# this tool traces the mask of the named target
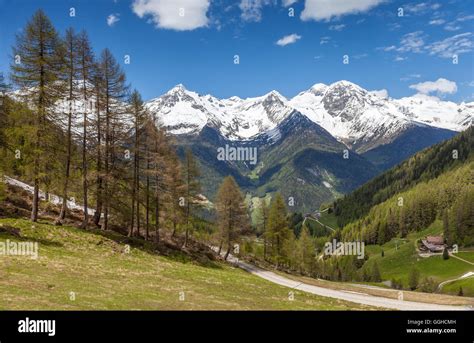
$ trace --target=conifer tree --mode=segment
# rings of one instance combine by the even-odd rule
[[[103,191],[103,181],[104,177],[103,172],[103,131],[103,120],[102,115],[104,94],[103,93],[103,77],[98,63],[93,64],[93,72],[92,76],[93,84],[93,96],[95,99],[95,133],[96,159],[95,157],[96,165],[96,190],[95,194],[96,202],[95,211],[93,217],[93,222],[97,227],[101,227],[100,220],[102,215],[104,194]]]
[[[44,160],[47,154],[43,143],[44,137],[47,133],[45,129],[46,121],[50,120],[54,122],[53,108],[57,100],[61,97],[62,78],[64,63],[64,48],[56,30],[50,20],[42,10],[38,10],[26,25],[25,29],[16,37],[16,43],[13,49],[14,62],[11,66],[13,82],[23,88],[28,101],[34,110],[35,118],[34,128],[36,132],[34,146],[34,158],[32,176],[34,189],[31,216],[31,220],[36,222],[38,218],[39,200],[39,189],[42,176],[45,172],[44,167]]]
[[[198,165],[190,149],[187,149],[185,153],[185,160],[183,168],[184,173],[185,193],[185,238],[183,246],[186,247],[189,238],[189,234],[191,222],[191,219],[194,214],[194,210],[198,207],[198,197],[201,190],[201,186],[199,180],[200,173]]]
[[[304,273],[311,274],[313,268],[315,256],[315,249],[313,241],[309,230],[306,225],[304,225],[300,235],[298,242],[298,250],[300,254],[300,261],[301,265],[300,270]]]
[[[221,241],[227,246],[227,250],[224,259],[226,259],[230,253],[232,244],[236,242],[244,229],[249,226],[249,220],[243,196],[237,184],[232,176],[226,176],[222,182],[219,188],[216,199],[217,223],[219,228]]]
[[[94,57],[87,33],[83,30],[78,37],[77,51],[79,64],[78,69],[79,79],[81,83],[81,98],[83,103],[82,134],[82,177],[83,199],[83,211],[84,215],[81,227],[84,228],[88,225],[89,220],[88,205],[88,143],[89,139],[88,135],[89,115],[95,110],[91,99],[93,95],[93,90],[92,86],[93,82],[94,62]]]
[[[135,216],[136,218],[137,230],[139,235],[140,225],[140,176],[141,172],[140,165],[140,151],[142,142],[141,137],[147,114],[141,96],[136,89],[131,95],[130,100],[130,108],[133,118],[133,131],[134,141],[132,151],[134,156],[133,163],[133,171],[132,190],[131,194],[132,200],[131,205],[131,221],[129,233],[129,236],[133,236],[134,231]]]
[[[169,176],[169,181],[167,185],[168,199],[168,211],[172,226],[172,237],[175,236],[179,226],[183,222],[183,218],[185,215],[185,202],[186,186],[183,180],[182,175],[182,170],[180,162],[178,158],[175,154],[171,154],[168,160]]]
[[[284,253],[283,248],[285,240],[289,237],[289,233],[287,217],[287,212],[285,204],[282,195],[279,193],[277,193],[271,204],[269,213],[268,228],[269,238],[271,242],[272,255],[277,265],[278,266],[284,259]]]
[[[60,225],[66,216],[67,210],[67,205],[72,153],[72,123],[76,116],[75,109],[75,102],[77,99],[77,82],[79,74],[78,43],[78,39],[73,29],[67,29],[64,41],[65,51],[64,58],[65,66],[64,70],[65,74],[64,78],[66,82],[65,88],[66,110],[67,125],[66,132],[66,153],[64,167],[64,174],[61,210],[55,224]]]
[[[373,282],[381,282],[382,280],[379,268],[377,262],[375,261],[372,267],[371,280]]]
[[[263,238],[263,255],[265,261],[267,259],[268,231],[268,224],[269,208],[267,204],[267,202],[265,198],[261,198],[259,202],[259,215],[261,231],[261,235]]]
[[[117,145],[119,136],[117,131],[120,127],[120,120],[124,114],[123,102],[127,94],[128,87],[127,87],[124,73],[114,57],[108,49],[103,49],[99,63],[100,74],[103,79],[103,102],[105,121],[105,130],[104,169],[104,186],[103,190],[104,220],[104,230],[108,229],[110,206],[110,201],[112,194],[111,189],[113,185],[113,175],[115,164],[117,157]]]

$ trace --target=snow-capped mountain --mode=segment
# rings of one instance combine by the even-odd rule
[[[422,94],[416,94],[416,95],[392,101],[404,115],[411,120],[427,124],[428,125],[455,131],[463,131],[473,124],[474,112],[474,102],[457,104],[449,101],[443,101],[436,97]]]
[[[277,92],[273,91],[261,97],[243,99],[234,96],[228,99],[218,99],[210,95],[201,96],[195,92],[189,91],[181,84],[176,86],[162,96],[146,103],[146,107],[156,116],[157,120],[173,134],[183,134],[198,133],[206,124],[219,129],[222,135],[231,140],[249,139],[261,133],[272,129],[288,115],[293,109],[287,105],[287,99]]]
[[[343,143],[362,152],[391,141],[408,128],[423,125],[455,131],[461,131],[472,125],[474,116],[474,103],[463,103],[459,104],[424,95],[417,95],[400,99],[391,99],[366,90],[355,84],[348,81],[339,81],[330,85],[316,84],[309,89],[300,93],[289,100],[276,91],[258,97],[243,99],[235,96],[227,99],[219,99],[210,95],[202,95],[188,90],[182,85],[177,85],[165,94],[146,103],[147,108],[156,116],[158,121],[173,134],[192,134],[199,133],[205,125],[216,128],[225,138],[232,140],[250,140],[265,132],[272,130],[295,110],[301,113],[325,129]]]
[[[398,133],[411,124],[410,120],[403,116],[389,100],[382,98],[348,81],[340,81],[328,86],[319,83],[308,90],[297,95],[290,101],[290,105],[324,128],[337,138],[349,146],[358,146],[371,141],[377,141],[388,142]]]

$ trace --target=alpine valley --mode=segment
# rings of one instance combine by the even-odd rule
[[[187,90],[183,85],[177,85],[165,94],[146,103],[146,107],[154,116],[157,122],[175,137],[179,154],[183,157],[185,148],[189,147],[201,163],[203,192],[208,199],[213,199],[221,179],[231,174],[247,194],[248,199],[268,196],[277,190],[290,199],[295,210],[308,211],[318,208],[321,204],[353,190],[375,176],[421,150],[451,137],[472,125],[474,116],[474,102],[458,104],[422,94],[399,99],[394,99],[364,89],[349,81],[340,81],[329,85],[317,84],[289,99],[274,91],[259,97],[243,99],[235,96],[227,99],[221,99]],[[257,162],[243,159],[217,159],[218,150],[225,147],[257,149]]]

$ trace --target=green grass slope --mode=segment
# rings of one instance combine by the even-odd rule
[[[0,219],[0,223],[4,229],[8,226],[20,229],[21,238],[6,232],[0,232],[0,241],[39,241],[39,258],[34,260],[26,256],[0,256],[0,310],[38,310],[42,309],[63,310],[119,310],[132,309],[155,310],[343,310],[365,309],[369,307],[317,296],[294,290],[294,300],[289,300],[290,289],[276,285],[246,272],[223,263],[206,259],[201,261],[178,252],[164,256],[157,253],[151,244],[129,239],[112,232],[86,231],[67,226],[56,227],[45,222],[35,224],[33,229],[31,222],[21,219]],[[125,242],[132,244],[129,253]],[[71,291],[76,296],[73,301]]]
[[[405,239],[395,238],[382,245],[370,245],[366,246],[366,253],[370,256],[365,266],[370,271],[375,261],[379,267],[383,280],[400,279],[406,288],[408,285],[408,275],[413,268],[420,270],[420,280],[424,277],[430,277],[437,283],[457,278],[470,271],[474,271],[474,266],[452,257],[447,260],[443,260],[442,256],[438,255],[429,257],[420,257],[416,250],[416,244],[417,240],[428,235],[438,235],[442,230],[442,223],[438,220],[428,228],[422,231],[410,233]],[[474,287],[474,279],[472,278],[465,283],[472,283],[471,287],[466,287],[465,295],[470,296],[474,295],[468,291]],[[462,257],[468,260],[474,258],[474,251],[463,253]],[[448,284],[443,289],[443,293],[454,294]],[[382,258],[381,250],[385,251]],[[455,293],[459,290],[459,286]]]

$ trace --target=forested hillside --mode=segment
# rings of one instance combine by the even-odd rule
[[[353,192],[334,202],[334,210],[337,217],[339,226],[343,226],[366,215],[373,206],[381,203],[398,193],[407,190],[421,182],[425,182],[435,178],[443,173],[456,168],[473,160],[474,152],[474,128],[472,127],[449,140],[426,149],[418,153],[396,166],[365,184]]]

